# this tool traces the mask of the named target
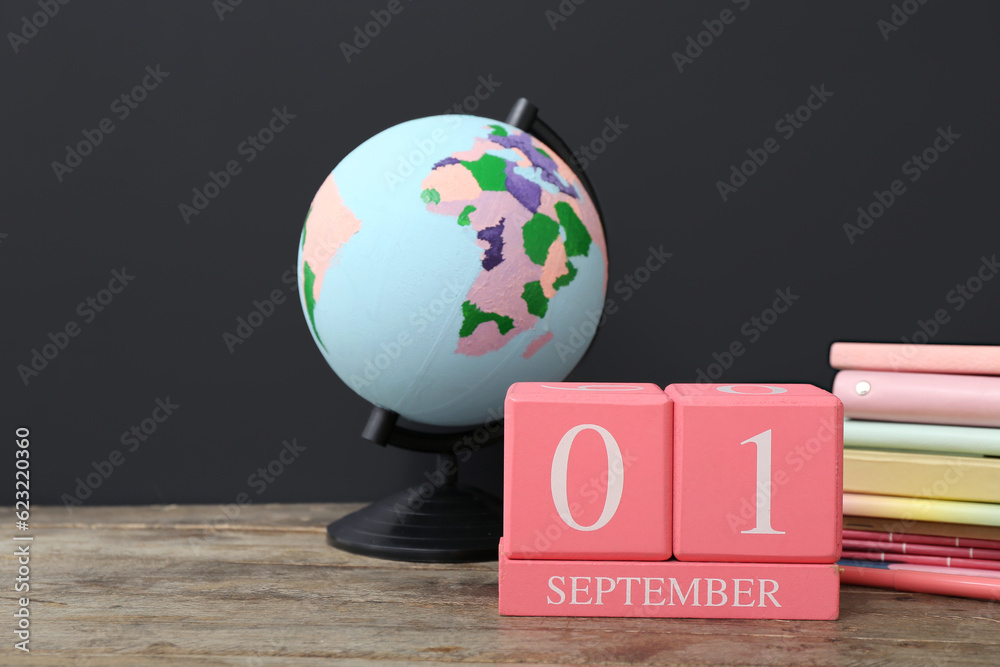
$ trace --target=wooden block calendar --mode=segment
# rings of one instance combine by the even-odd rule
[[[516,383],[508,391],[505,407],[504,535],[500,545],[500,613],[504,615],[818,619],[836,619],[839,612],[839,577],[836,562],[841,553],[843,405],[834,395],[807,384],[673,384],[664,391],[652,384]]]
[[[666,560],[671,554],[672,400],[655,384],[588,385],[568,383],[516,383],[509,389],[505,404],[504,544],[506,556],[517,559]]]

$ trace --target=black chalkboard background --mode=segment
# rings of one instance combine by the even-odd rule
[[[988,2],[814,3],[716,0],[712,2],[379,2],[73,2],[10,0],[0,10],[4,145],[0,261],[3,295],[1,415],[7,438],[22,424],[31,429],[32,501],[50,503],[230,502],[245,491],[257,502],[369,500],[420,481],[432,457],[378,447],[360,440],[366,405],[335,377],[314,347],[290,284],[302,220],[313,194],[338,160],[366,138],[395,123],[460,107],[501,120],[517,97],[528,96],[574,149],[591,144],[588,171],[602,200],[611,248],[610,295],[617,307],[575,378],[598,381],[694,381],[701,372],[733,381],[805,381],[829,387],[828,346],[834,340],[920,341],[1000,343],[1000,280],[970,281],[979,272],[994,278],[1000,242],[995,205],[1000,141],[997,127],[1000,5]],[[222,337],[275,290],[288,298],[232,353]],[[178,210],[232,159],[244,167],[196,216]],[[465,469],[465,479],[500,492],[501,451],[482,450]],[[269,122],[277,109],[288,126],[261,150],[238,147]],[[627,284],[652,247],[673,255],[637,289]],[[51,336],[66,344],[36,376],[22,373]],[[101,142],[66,172],[66,144],[79,144],[87,134]],[[163,419],[144,440],[122,440],[122,433],[156,414]],[[903,166],[942,137],[934,164]],[[775,320],[766,314],[778,290],[793,304]],[[893,201],[879,217],[858,226],[859,206],[878,214],[899,179]],[[366,43],[356,32],[380,17],[386,24]],[[760,164],[744,179],[731,171],[755,156]],[[93,489],[79,486],[95,470],[108,472]],[[145,82],[133,109],[119,97]],[[285,451],[280,475],[259,475]],[[731,360],[723,353],[737,342],[745,352]]]

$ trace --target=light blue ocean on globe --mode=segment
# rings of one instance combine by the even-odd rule
[[[301,302],[314,340],[334,372],[365,400],[418,422],[443,426],[476,425],[501,412],[507,387],[517,381],[560,381],[568,375],[588,348],[603,310],[607,280],[607,254],[602,225],[593,202],[575,174],[549,147],[514,127],[482,117],[447,115],[412,120],[389,128],[361,144],[338,164],[316,194],[304,225],[298,260]]]

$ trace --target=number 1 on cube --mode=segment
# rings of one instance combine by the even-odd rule
[[[741,446],[753,442],[756,446],[756,524],[754,528],[740,531],[744,534],[785,534],[784,531],[774,530],[771,525],[771,459],[772,431],[769,429],[742,442]]]

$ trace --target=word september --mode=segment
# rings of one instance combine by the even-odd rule
[[[570,605],[604,605],[603,597],[618,592],[617,597],[624,597],[618,604],[632,607],[633,582],[637,583],[636,590],[642,601],[637,604],[644,606],[675,606],[675,594],[681,606],[701,606],[766,607],[768,599],[774,607],[782,607],[774,596],[780,587],[775,579],[734,578],[730,589],[725,579],[693,577],[684,592],[676,577],[607,577],[573,576],[567,577],[555,575],[549,578],[548,587],[559,596],[555,600],[550,595],[546,600],[549,605],[559,605],[567,602],[566,579],[570,580],[568,588]],[[699,603],[700,584],[705,581],[705,603]],[[665,585],[669,588],[669,596],[662,590]],[[595,584],[592,594],[590,588],[592,580]],[[755,597],[755,587],[758,593]]]

